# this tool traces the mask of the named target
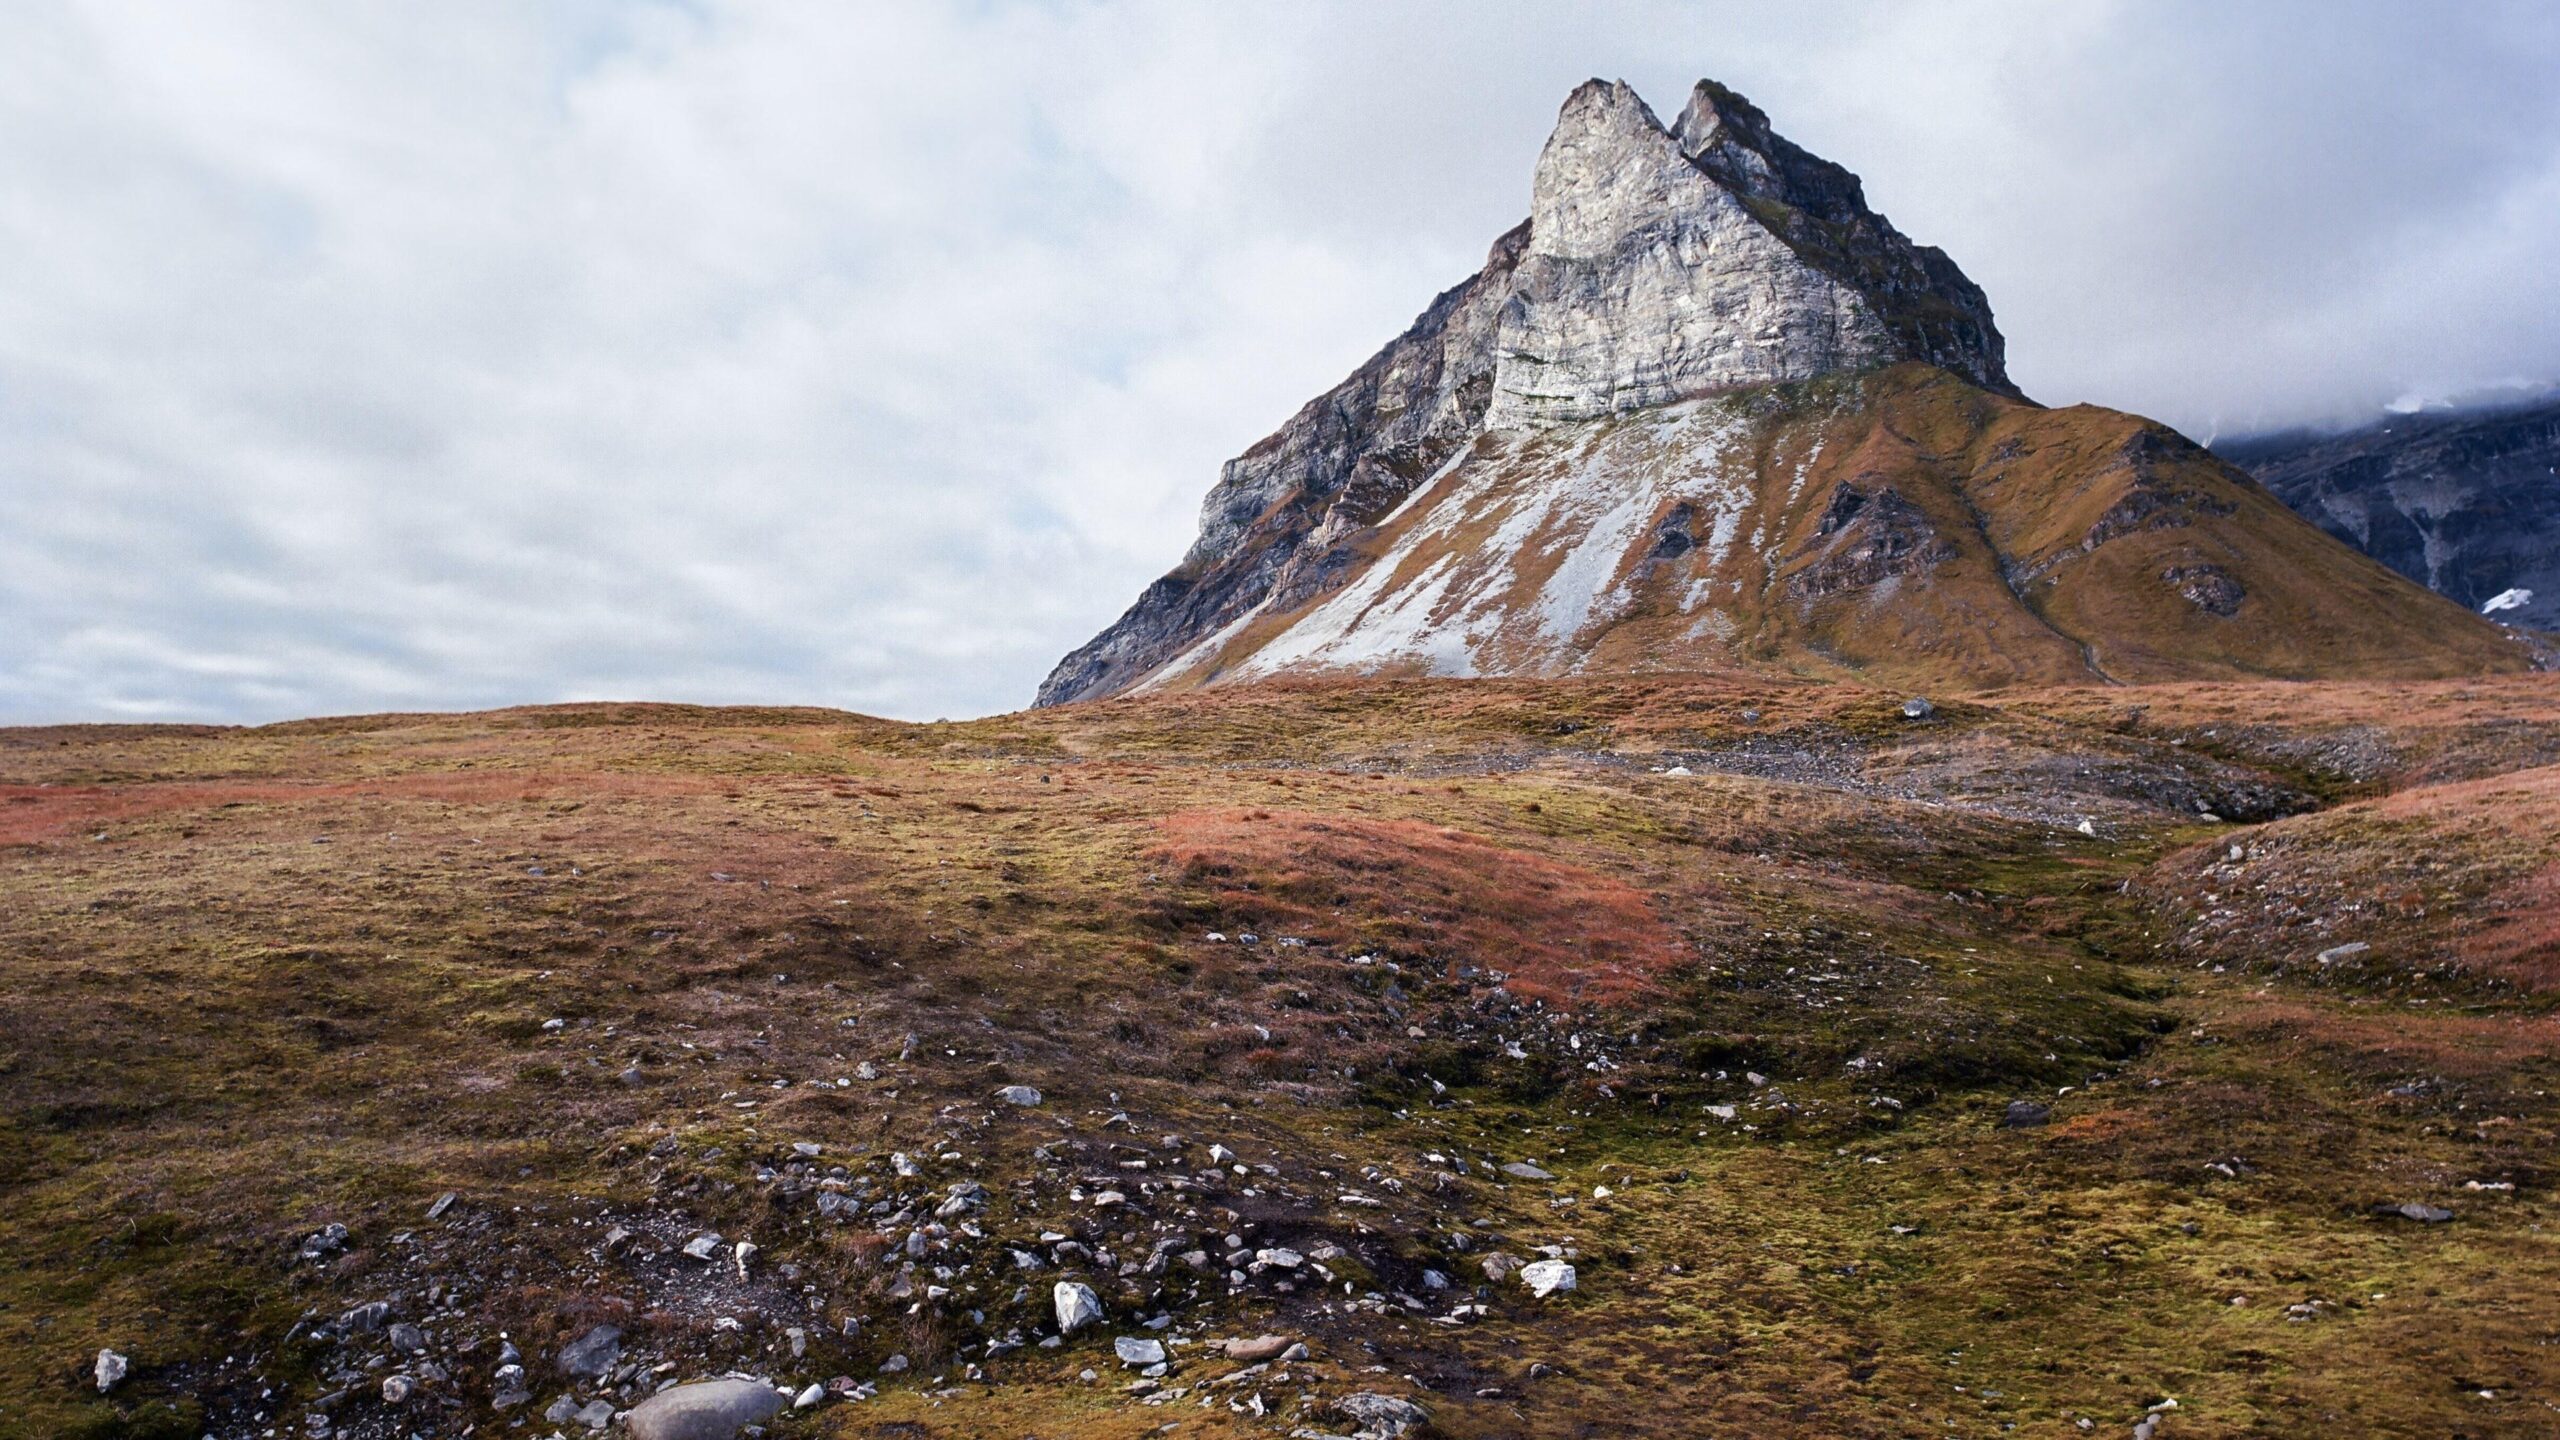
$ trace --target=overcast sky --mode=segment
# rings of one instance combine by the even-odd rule
[[[1625,77],[1667,115],[1704,74],[1752,95],[1788,136],[1864,176],[1872,203],[1985,285],[2030,395],[2142,410],[2200,436],[2367,412],[2400,398],[2560,379],[2560,6],[2255,0],[1881,0],[1877,3],[949,3],[60,3],[0,0],[0,720],[237,719],[596,698],[818,703],[916,719],[1006,710],[1180,554],[1215,470],[1390,338],[1526,212],[1532,162],[1564,94],[1586,76]]]

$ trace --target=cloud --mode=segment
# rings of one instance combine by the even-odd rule
[[[2458,19],[2391,4],[1494,4],[1418,6],[1105,3],[306,6],[203,0],[176,10],[24,5],[0,60],[0,591],[0,721],[117,717],[227,720],[612,696],[833,704],[914,718],[1005,709],[1179,554],[1215,469],[1388,339],[1525,211],[1530,163],[1564,91],[1588,74],[1624,75],[1665,110],[1705,73],[1752,93],[1793,138],[1854,168],[1902,229],[1949,250],[1993,295],[2022,385],[2044,400],[2118,403],[2204,433],[2357,413],[2396,397],[2558,377],[2559,23],[2529,5],[2464,7]]]

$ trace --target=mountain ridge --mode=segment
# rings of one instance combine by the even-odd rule
[[[2560,630],[2560,397],[2546,396],[2511,404],[2392,416],[2337,432],[2296,431],[2218,442],[2216,452],[2244,468],[2315,525],[2429,589],[2505,623],[2543,631]]]

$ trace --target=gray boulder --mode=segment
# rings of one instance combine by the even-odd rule
[[[2050,1107],[2034,1102],[2023,1100],[2010,1101],[2004,1110],[2001,1124],[2007,1128],[2029,1128],[2046,1124],[2050,1116]]]
[[[1356,1392],[1333,1401],[1333,1410],[1359,1425],[1356,1434],[1360,1440],[1392,1440],[1428,1422],[1428,1413],[1413,1402],[1397,1397],[1371,1392]]]
[[[760,1424],[781,1411],[790,1400],[772,1386],[745,1380],[718,1380],[676,1386],[647,1398],[623,1416],[631,1440],[732,1440],[747,1426]]]
[[[564,1374],[597,1379],[610,1371],[620,1356],[622,1331],[612,1324],[598,1324],[563,1348],[557,1358],[557,1366]]]

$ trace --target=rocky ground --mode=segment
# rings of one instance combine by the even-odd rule
[[[2557,1131],[2560,688],[2545,676],[2443,685],[2095,687],[1959,698],[1712,675],[1627,681],[1274,685],[915,727],[825,712],[598,706],[229,729],[92,727],[0,733],[0,1430],[29,1436],[784,1435],[2547,1435],[2560,1426],[2547,1161]]]

